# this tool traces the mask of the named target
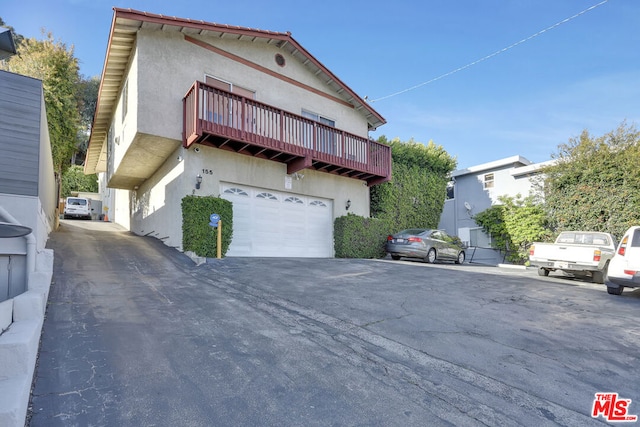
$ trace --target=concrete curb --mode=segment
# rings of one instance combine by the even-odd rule
[[[25,425],[28,406],[35,368],[46,307],[53,271],[53,251],[45,249],[37,255],[36,272],[31,273],[27,292],[0,304],[0,318],[6,320],[7,313],[11,313],[12,322],[8,326],[4,326],[5,332],[0,335],[0,397],[0,426],[13,427],[21,427]]]
[[[523,265],[505,264],[498,264],[498,267],[503,268],[513,269],[522,270],[524,271],[527,270],[527,267]]]

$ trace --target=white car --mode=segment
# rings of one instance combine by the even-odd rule
[[[607,287],[607,293],[614,295],[620,295],[625,287],[635,288],[640,286],[640,226],[633,226],[627,230],[619,244],[615,254],[609,263],[607,277],[605,283]]]

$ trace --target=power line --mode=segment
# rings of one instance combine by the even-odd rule
[[[479,59],[460,67],[432,79],[408,88],[376,99],[370,100],[371,103],[379,101],[393,97],[416,89],[461,71],[496,56],[545,33],[582,15],[608,2],[610,0],[604,0],[599,3],[592,6],[572,16],[544,29],[530,36],[508,46]]]

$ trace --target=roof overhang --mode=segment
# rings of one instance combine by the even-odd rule
[[[191,36],[202,36],[254,41],[258,39],[274,44],[299,60],[331,88],[366,117],[369,129],[375,129],[387,122],[384,118],[305,49],[288,33],[276,32],[212,23],[203,21],[172,17],[128,9],[114,8],[114,12],[98,96],[97,104],[85,164],[85,173],[90,174],[106,170],[106,153],[104,149],[111,120],[136,40],[137,32],[142,29],[179,32]]]
[[[4,60],[17,53],[16,47],[14,41],[13,36],[10,30],[6,28],[0,28],[0,60]]]
[[[469,174],[473,174],[485,171],[499,169],[503,168],[507,166],[518,167],[527,166],[532,164],[532,162],[525,158],[519,155],[514,156],[502,159],[458,170],[452,172],[451,176],[456,177],[463,176]]]

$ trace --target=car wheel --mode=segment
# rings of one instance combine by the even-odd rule
[[[460,264],[464,263],[465,257],[465,255],[464,251],[460,251],[462,252],[459,252],[457,259],[455,262],[456,264]]]
[[[437,258],[437,254],[435,249],[434,248],[430,248],[428,252],[427,256],[425,260],[429,263],[433,263],[435,262]]]
[[[622,286],[618,286],[617,288],[611,287],[608,286],[607,289],[608,294],[615,295],[621,295],[623,291],[624,287]]]
[[[549,275],[549,270],[544,268],[538,268],[538,275],[541,276],[545,276],[545,277]]]
[[[391,255],[391,258],[394,260],[398,260],[402,257],[398,255]]]

